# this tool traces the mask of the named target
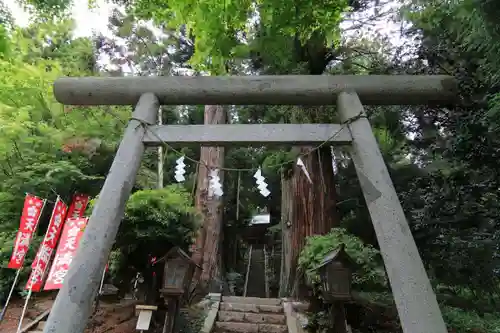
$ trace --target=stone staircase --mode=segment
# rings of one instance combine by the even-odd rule
[[[265,273],[266,273],[265,267],[264,252],[262,248],[255,248],[252,252],[249,274],[248,275],[248,281],[247,292],[246,296],[249,296],[255,298],[262,298],[266,297]]]
[[[227,296],[222,299],[215,324],[214,333],[288,333],[285,316],[281,299],[265,298]]]

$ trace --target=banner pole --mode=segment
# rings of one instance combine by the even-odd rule
[[[106,273],[106,270],[107,266],[106,266],[103,271],[103,272],[102,276],[99,290],[98,297],[101,295],[104,282]]]
[[[100,303],[100,298],[102,291],[103,286],[106,273],[107,267],[108,266],[106,266],[103,271],[103,273],[100,284],[99,291],[96,296],[95,299],[94,311],[93,314],[97,313]]]
[[[8,307],[11,298],[16,286],[19,279],[22,267],[17,270],[17,271],[11,288],[3,308],[0,314],[0,323],[2,322]],[[47,201],[48,200],[44,199],[43,204],[40,211],[33,233],[34,234],[38,228],[40,218]],[[26,197],[30,194],[26,193],[25,199],[26,201]],[[17,244],[16,245],[15,245],[14,251],[16,251]],[[17,243],[18,242],[16,238],[16,243]],[[33,238],[33,235],[30,237]],[[31,238],[30,241],[31,243]]]
[[[30,284],[30,288],[27,295],[22,312],[18,326],[17,331],[17,333],[20,333],[22,329],[22,324],[24,316],[25,316],[29,300],[32,294],[32,287]]]
[[[17,333],[21,333],[23,320],[26,312],[29,300],[32,294],[32,289],[34,281],[33,277],[36,277],[34,276],[30,276],[31,280],[29,284],[29,289],[28,294],[26,298],[22,313],[20,318],[17,330]],[[43,246],[45,238],[47,237],[51,223],[52,220],[54,216],[57,205],[57,204],[60,199],[59,195],[58,195],[50,218],[48,227],[41,244],[39,246]],[[38,255],[38,252],[34,260],[37,260],[35,267],[35,272],[38,271],[40,264],[40,260],[39,258],[37,259]],[[41,278],[43,283],[43,277],[45,273],[45,271],[41,273]],[[47,263],[47,267],[48,265],[50,263]]]
[[[36,226],[33,232],[32,239],[33,237],[33,235],[38,231],[40,219],[42,215],[42,214],[47,202],[47,199],[44,199],[43,202],[38,219],[37,220]]]
[[[0,314],[0,323],[1,323],[4,317],[6,311],[14,290],[16,286],[21,272],[21,268],[19,268],[16,273],[15,278],[13,282],[7,298],[3,308]]]

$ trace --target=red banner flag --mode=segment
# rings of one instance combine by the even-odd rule
[[[44,290],[53,290],[61,288],[77,249],[85,227],[89,218],[69,218],[67,220],[62,233],[59,245],[58,245],[55,258],[51,268],[45,285]]]
[[[15,240],[13,252],[9,261],[8,268],[15,269],[20,269],[24,262],[25,256],[28,250],[33,234],[37,227],[39,219],[45,203],[45,200],[39,198],[33,195],[27,194],[25,199],[24,206],[20,221],[20,226]]]
[[[67,207],[63,201],[59,197],[56,201],[45,237],[32,264],[32,271],[25,289],[37,292],[41,290],[42,285],[45,272],[48,266],[62,229],[67,211]]]
[[[67,219],[72,218],[78,218],[83,217],[84,214],[88,204],[90,198],[88,195],[82,194],[74,194],[72,201],[68,210]]]

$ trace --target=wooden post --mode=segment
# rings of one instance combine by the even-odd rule
[[[343,302],[335,301],[330,306],[330,314],[332,322],[333,333],[347,333],[347,328],[346,321],[345,310]]]
[[[352,145],[351,154],[377,237],[404,333],[446,333],[447,331],[433,290],[424,267],[404,213],[376,140],[360,100],[355,92],[343,92],[338,95],[338,110],[343,121],[354,120],[348,125],[352,136]]]
[[[123,215],[126,202],[134,184],[144,150],[143,138],[145,133],[145,127],[140,123],[154,124],[159,106],[158,100],[154,94],[144,94],[140,99],[130,120],[98,199],[82,238],[79,248],[53,306],[44,329],[44,333],[62,332],[67,333],[84,333],[91,312],[93,299],[98,291],[101,275],[105,267]]]
[[[174,329],[175,325],[175,321],[178,310],[179,300],[179,298],[174,296],[169,296],[167,299],[167,310],[164,327],[163,328],[162,333],[172,333]]]
[[[157,162],[158,164],[157,175],[158,173],[157,188],[161,190],[164,186],[164,169],[163,165],[164,157],[164,150],[163,152],[164,147],[161,143],[158,147],[158,158]],[[158,110],[158,125],[162,125],[163,124],[162,117],[162,109],[161,106]]]
[[[249,272],[251,267],[252,253],[252,246],[251,244],[248,250],[248,259],[247,267],[245,275],[245,280],[243,293],[243,297],[246,297],[248,284]]]

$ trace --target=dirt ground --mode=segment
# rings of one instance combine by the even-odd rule
[[[134,303],[129,301],[122,301],[113,303],[101,303],[100,308],[96,315],[92,317],[86,333],[135,333],[136,318],[134,315]],[[23,299],[14,299],[11,303],[0,326],[0,333],[15,333],[18,325],[24,303]],[[50,308],[53,302],[54,295],[45,295],[41,293],[34,296],[30,301],[28,310],[23,323],[24,327],[46,310]]]
[[[2,322],[0,325],[0,333],[16,333],[17,328],[24,304],[24,299],[13,299],[10,304]],[[51,307],[53,300],[52,301],[53,295],[42,295],[36,294],[31,297],[29,304],[28,310],[23,321],[23,327],[29,323],[39,315]]]
[[[135,316],[135,302],[131,301],[125,301],[111,303],[101,303],[99,311],[91,318],[86,333],[136,333],[135,326],[136,328],[137,319]]]

